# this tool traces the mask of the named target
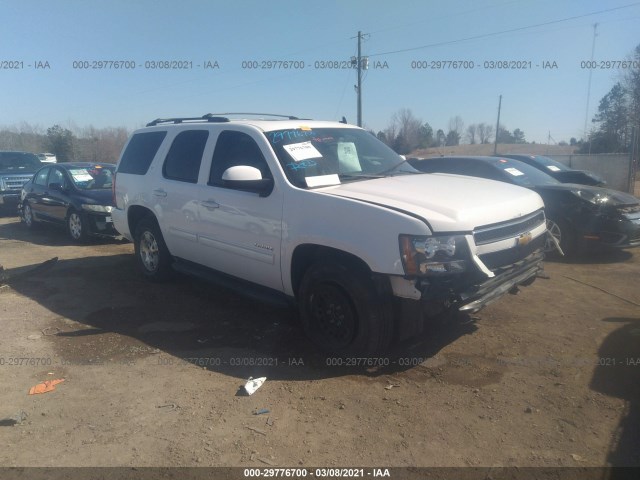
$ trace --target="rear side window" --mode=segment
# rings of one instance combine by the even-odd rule
[[[198,175],[203,154],[209,133],[205,130],[188,130],[180,133],[176,136],[166,157],[163,167],[163,174],[165,178],[192,183],[197,183]]]
[[[146,175],[150,165],[167,133],[166,131],[154,131],[135,134],[130,141],[122,157],[118,170],[119,173],[126,173],[140,175]]]

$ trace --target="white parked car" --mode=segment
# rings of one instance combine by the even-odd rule
[[[57,163],[57,159],[54,153],[39,153],[37,155],[41,163]]]
[[[542,249],[546,232],[542,199],[530,190],[494,181],[444,174],[421,174],[366,130],[341,123],[295,119],[234,119],[226,114],[211,114],[195,118],[158,119],[133,133],[120,156],[115,177],[113,221],[117,230],[134,243],[137,262],[142,273],[151,280],[167,279],[173,268],[240,288],[244,293],[281,298],[297,305],[305,332],[321,347],[330,351],[368,354],[384,350],[393,342],[420,334],[431,315],[448,308],[474,311],[519,286],[531,283],[542,268]]]

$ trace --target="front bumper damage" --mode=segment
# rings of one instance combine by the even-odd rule
[[[517,292],[518,287],[530,285],[543,270],[544,249],[538,244],[527,256],[510,264],[493,270],[493,276],[489,277],[479,272],[473,273],[469,272],[456,278],[410,279],[399,277],[391,277],[391,286],[394,296],[394,305],[398,340],[402,340],[421,334],[430,318],[451,310],[473,313],[490,304],[509,292],[513,293]]]

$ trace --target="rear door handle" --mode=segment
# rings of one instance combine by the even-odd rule
[[[157,190],[153,190],[153,195],[159,197],[165,197],[167,196],[167,192],[161,189],[155,189]]]
[[[219,208],[220,206],[218,203],[211,199],[204,201],[201,202],[201,206],[210,210],[213,209]]]

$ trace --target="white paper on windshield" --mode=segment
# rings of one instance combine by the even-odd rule
[[[553,165],[548,165],[550,166],[545,167],[551,171],[555,172],[560,171],[560,168],[557,167]]]
[[[297,144],[284,145],[283,147],[293,159],[297,162],[313,158],[321,158],[322,156],[318,150],[309,142],[295,143]]]
[[[515,168],[509,167],[511,168],[505,168],[504,170],[514,176],[518,176],[525,175],[521,171]]]
[[[340,171],[341,173],[350,172],[361,172],[362,170],[359,160],[355,143],[351,142],[338,142],[337,149],[337,153],[339,161]]]
[[[70,172],[74,180],[74,181],[78,182],[89,181],[93,180],[93,176],[89,174],[87,170],[85,169],[80,169],[76,170],[70,170]]]
[[[311,188],[324,186],[337,185],[341,184],[338,174],[331,174],[329,175],[313,176],[305,178],[307,186]]]

